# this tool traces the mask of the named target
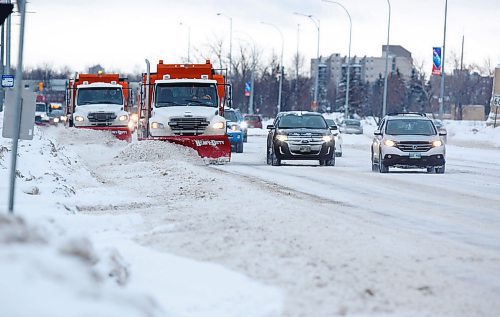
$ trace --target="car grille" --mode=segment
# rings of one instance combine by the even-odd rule
[[[425,152],[429,151],[432,147],[432,145],[430,142],[414,141],[403,141],[397,143],[397,148],[404,152]]]
[[[88,113],[87,117],[90,122],[100,123],[105,124],[111,121],[114,121],[117,117],[115,113],[109,112],[96,112],[92,113]]]
[[[288,135],[288,143],[291,145],[321,145],[324,143],[323,139],[323,135],[318,133],[291,133],[289,134]]]
[[[169,125],[173,132],[178,135],[196,135],[203,134],[205,130],[209,123],[204,117],[179,117],[177,118],[173,118],[169,121]]]

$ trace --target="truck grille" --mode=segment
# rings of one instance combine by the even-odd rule
[[[96,112],[92,113],[89,113],[87,117],[90,122],[103,123],[110,122],[108,121],[113,121],[117,118],[116,114],[115,114],[111,112]]]
[[[425,152],[429,151],[432,147],[432,145],[430,142],[414,141],[403,141],[397,143],[397,148],[404,152]]]
[[[198,135],[203,134],[205,130],[209,123],[204,117],[180,117],[176,118],[172,118],[168,123],[173,132],[177,135]]]

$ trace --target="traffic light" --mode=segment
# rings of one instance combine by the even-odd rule
[[[44,88],[44,83],[43,82],[39,82],[38,84],[38,88],[39,92],[42,92]]]
[[[14,6],[12,3],[0,3],[0,25],[2,25],[7,17],[12,13]]]

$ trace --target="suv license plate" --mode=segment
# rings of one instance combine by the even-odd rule
[[[311,147],[309,146],[300,146],[299,151],[302,152],[309,152],[311,151]]]
[[[421,153],[417,152],[410,152],[409,154],[409,158],[412,159],[420,159],[421,157]]]

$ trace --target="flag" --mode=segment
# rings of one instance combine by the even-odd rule
[[[432,75],[441,75],[442,73],[442,60],[441,47],[433,47],[433,60]]]

